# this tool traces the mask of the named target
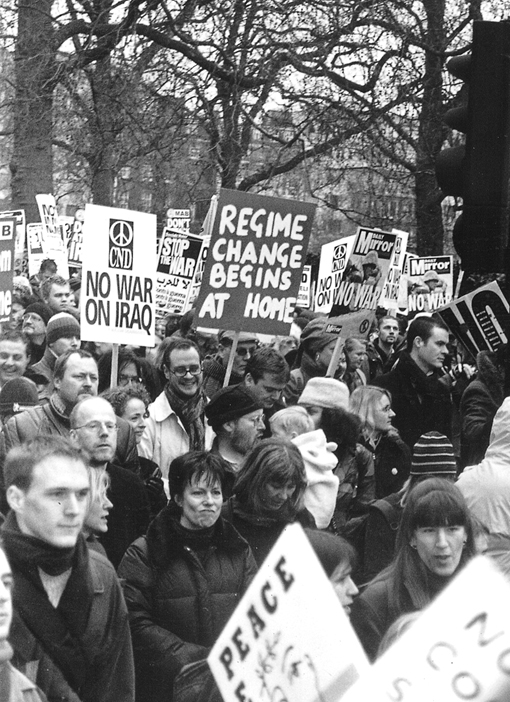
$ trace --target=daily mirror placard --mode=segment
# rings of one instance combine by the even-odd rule
[[[81,324],[83,340],[145,346],[154,346],[155,333],[155,276],[157,256],[156,251],[156,216],[135,211],[91,205],[86,205],[83,235],[82,258]]]
[[[196,304],[197,312],[196,323],[209,328],[241,330],[269,334],[287,334],[292,320],[292,312],[296,302],[315,210],[314,204],[269,197],[231,190],[221,190],[213,227],[211,242],[200,292]]]
[[[294,524],[286,528],[268,556],[211,651],[208,661],[225,702],[271,702],[287,700],[294,702],[333,702],[340,699],[355,682],[368,671],[369,665],[361,646],[339,601],[300,525]]]
[[[348,691],[343,702],[502,702],[508,702],[510,695],[510,585],[504,576],[487,557],[479,556],[465,567],[453,581],[396,642],[378,660],[367,675]]]

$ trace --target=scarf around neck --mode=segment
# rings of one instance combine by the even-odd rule
[[[165,394],[172,409],[180,419],[189,438],[189,450],[195,450],[204,451],[205,445],[204,411],[206,402],[205,395],[203,389],[199,389],[197,393],[191,397],[185,398],[178,395],[171,389],[167,383],[165,387]]]
[[[75,548],[60,549],[20,531],[14,512],[10,512],[2,528],[2,534],[5,550],[14,573],[13,605],[29,629],[48,652],[62,672],[73,689],[78,692],[90,673],[89,666],[96,652],[84,650],[82,638],[86,630],[94,596],[94,587],[85,540],[80,533]],[[51,575],[58,575],[73,568],[56,609],[50,602],[39,575],[39,568]]]

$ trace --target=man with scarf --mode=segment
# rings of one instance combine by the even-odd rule
[[[208,450],[212,445],[213,432],[204,419],[204,411],[207,400],[203,387],[202,366],[198,346],[191,340],[179,337],[172,337],[165,351],[163,361],[163,370],[167,381],[164,390],[148,408],[149,415],[139,448],[141,455],[154,461],[159,465],[167,490],[169,468],[173,459],[191,450]]]
[[[407,336],[407,349],[401,355],[397,364],[389,373],[379,376],[373,380],[373,384],[388,390],[392,397],[392,409],[395,413],[392,423],[399,430],[402,440],[412,449],[421,435],[432,431],[436,431],[451,438],[452,432],[452,402],[449,388],[442,375],[442,368],[448,354],[448,331],[440,322],[429,317],[417,317],[409,326]]]
[[[81,531],[89,502],[89,475],[80,451],[62,437],[40,436],[30,442],[11,450],[6,459],[4,470],[8,502],[11,510],[2,528],[2,537],[14,578],[13,601],[15,616],[10,638],[16,666],[31,661],[33,670],[38,670],[37,683],[50,699],[87,702],[134,702],[134,677],[132,651],[126,607],[118,579],[111,564],[97,552],[88,550]],[[62,686],[58,698],[48,687],[48,658],[61,675]]]

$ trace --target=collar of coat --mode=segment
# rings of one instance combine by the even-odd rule
[[[171,501],[156,517],[149,526],[146,537],[151,560],[158,567],[163,567],[173,558],[182,555],[185,544],[182,531],[179,527],[180,509]],[[220,516],[214,527],[211,541],[211,545],[217,549],[226,552],[241,551],[247,548],[247,543],[229,522]]]

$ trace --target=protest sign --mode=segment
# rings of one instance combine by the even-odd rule
[[[406,259],[405,254],[407,248],[409,233],[393,229],[392,231],[396,236],[395,245],[386,280],[384,284],[379,302],[379,306],[387,309],[398,309],[399,296],[400,292],[400,285],[403,273],[404,265]]]
[[[453,256],[431,256],[427,257],[413,257],[408,260],[408,314],[419,312],[433,312],[452,301],[453,295]]]
[[[310,308],[311,306],[312,271],[312,267],[308,265],[303,266],[303,267],[296,305],[303,308]]]
[[[29,275],[30,277],[38,275],[41,263],[46,257],[43,246],[43,225],[40,223],[29,223],[26,228],[27,234],[27,238]]]
[[[25,216],[24,210],[0,211],[0,227],[4,219],[11,220],[13,217],[15,221],[14,254],[14,264],[13,269],[17,275],[23,275],[28,276],[28,258],[26,254],[26,239]]]
[[[65,216],[59,215],[57,219],[60,229],[65,248],[68,249],[72,237],[73,229],[73,225],[76,218],[69,216]]]
[[[509,323],[509,305],[497,282],[492,282],[454,301],[440,310],[438,314],[454,336],[460,341],[475,359],[477,353],[482,350],[496,350],[500,346],[507,343],[506,331]]]
[[[153,346],[155,335],[155,299],[154,280],[156,268],[156,216],[134,211],[91,205],[87,205],[85,210],[82,255],[81,326],[83,340],[145,346]]]
[[[77,268],[81,268],[82,264],[83,227],[84,217],[84,209],[77,209],[72,225],[70,238],[68,242],[68,262],[70,266]]]
[[[67,248],[64,241],[62,228],[58,220],[58,214],[54,196],[50,194],[38,194],[36,197],[43,229],[42,236],[42,245],[45,258],[54,260],[57,266],[57,273],[67,279],[69,276],[67,252]]]
[[[169,208],[166,213],[166,227],[163,233],[170,232],[179,232],[185,234],[189,234],[191,215],[190,209],[177,209]]]
[[[317,284],[315,299],[315,311],[326,314],[330,312],[332,307],[335,291],[339,286],[351,255],[355,240],[355,236],[350,236],[335,240],[326,244],[321,247],[321,251]]]
[[[338,338],[325,376],[334,377],[337,370],[346,338],[353,337],[360,339],[367,339],[369,333],[375,318],[375,310],[359,310],[359,311],[342,315],[330,316],[325,331],[329,333],[338,334]]]
[[[510,585],[503,575],[487,557],[479,556],[465,567],[453,581],[374,665],[369,673],[347,692],[342,702],[458,702],[465,699],[474,702],[506,702],[510,697]]]
[[[397,235],[393,233],[359,227],[353,248],[341,281],[336,289],[331,314],[335,315],[363,309],[376,309],[386,280],[395,245]]]
[[[190,288],[190,290],[184,312],[186,312],[194,306],[201,288],[206,262],[210,245],[210,235],[202,235],[202,245],[199,258],[196,265],[193,279]]]
[[[156,311],[164,314],[171,312],[184,313],[194,278],[196,266],[200,259],[203,243],[203,237],[187,234],[176,234],[166,229],[161,238],[158,255],[156,287]]]
[[[287,334],[292,318],[292,312],[295,305],[316,205],[236,191],[221,190],[201,290],[196,304],[197,308],[196,322],[207,327],[279,334]]]
[[[345,613],[300,524],[292,524],[285,529],[261,567],[211,651],[208,661],[223,698],[224,702],[273,702],[277,700],[291,700],[295,702],[332,702],[340,699],[345,692],[369,667],[366,657]]]
[[[10,218],[2,217],[0,224],[0,323],[9,321],[11,313],[14,266],[15,241],[17,222],[14,216]]]

